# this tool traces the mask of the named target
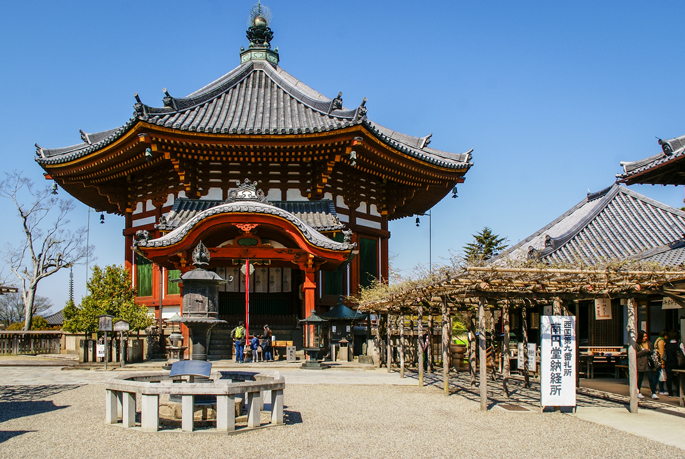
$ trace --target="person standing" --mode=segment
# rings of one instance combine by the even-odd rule
[[[654,344],[654,347],[658,356],[659,361],[655,372],[654,378],[655,386],[658,385],[658,394],[667,395],[667,393],[665,390],[665,382],[660,380],[661,370],[665,368],[665,347],[667,336],[667,330],[662,330],[659,335]]]
[[[654,373],[656,369],[655,363],[652,359],[653,351],[654,349],[652,344],[649,340],[646,331],[640,331],[638,339],[635,346],[636,348],[637,364],[638,378],[637,382],[638,392],[638,398],[642,399],[644,397],[641,393],[642,384],[646,374],[652,394],[651,399],[658,399],[656,388],[656,380],[654,377]]]
[[[670,330],[667,335],[665,347],[665,364],[664,366],[667,378],[666,383],[669,397],[677,397],[676,393],[679,389],[676,383],[676,374],[672,371],[679,368],[677,355],[679,348],[678,333],[674,330]]]
[[[236,350],[236,363],[243,363],[244,357],[243,352],[246,341],[246,332],[243,321],[240,321],[237,327],[233,329],[231,333],[231,337],[234,341],[234,345]]]
[[[263,333],[262,337],[261,346],[264,353],[264,361],[273,361],[272,348],[272,332],[267,324],[265,324],[263,329]]]

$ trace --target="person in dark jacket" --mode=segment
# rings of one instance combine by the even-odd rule
[[[666,382],[669,397],[676,397],[676,391],[678,391],[677,377],[673,370],[678,368],[678,364],[677,353],[679,348],[678,335],[675,330],[668,331],[664,354],[665,358],[665,367],[667,379]]]
[[[637,383],[638,391],[638,398],[642,399],[644,397],[641,393],[642,384],[646,374],[652,394],[651,399],[658,399],[656,388],[656,380],[654,376],[655,365],[652,359],[653,351],[653,347],[647,335],[646,331],[640,331],[638,339],[636,343],[637,369],[638,373]]]
[[[272,333],[268,325],[264,324],[261,346],[264,353],[264,361],[273,361],[272,348]]]

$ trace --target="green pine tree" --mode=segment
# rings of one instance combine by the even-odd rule
[[[87,284],[89,294],[83,298],[80,308],[69,302],[65,308],[64,313],[65,320],[64,329],[71,333],[79,332],[92,333],[98,331],[98,315],[107,314],[114,316],[113,321],[122,319],[129,322],[129,330],[134,331],[143,329],[151,325],[154,321],[147,315],[148,309],[135,303],[135,294],[128,271],[119,266],[111,265],[103,270],[97,266],[93,267],[91,279]]]
[[[506,238],[493,234],[491,228],[485,227],[478,233],[473,235],[474,241],[467,244],[463,248],[465,260],[470,263],[487,260],[500,254],[503,250],[507,248],[507,244],[505,244]]]

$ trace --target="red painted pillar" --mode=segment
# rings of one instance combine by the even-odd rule
[[[315,311],[316,289],[316,269],[313,265],[311,257],[307,264],[302,268],[305,276],[303,284],[303,291],[305,310],[305,318],[310,316]],[[308,325],[307,328],[305,347],[311,347],[314,337],[314,325]]]

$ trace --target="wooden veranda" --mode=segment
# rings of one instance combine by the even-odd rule
[[[475,319],[477,315],[480,392],[480,410],[487,410],[486,309],[501,311],[504,345],[502,383],[507,394],[507,380],[510,376],[510,357],[509,353],[510,315],[513,309],[520,309],[523,322],[523,347],[527,349],[526,320],[526,309],[537,304],[552,304],[552,315],[570,315],[568,305],[574,302],[604,298],[624,298],[627,309],[628,349],[630,395],[630,412],[637,413],[637,374],[636,363],[637,301],[652,296],[670,297],[681,303],[683,290],[676,289],[675,283],[685,281],[685,271],[638,263],[619,263],[596,267],[578,267],[476,266],[445,268],[424,278],[393,285],[380,284],[361,292],[358,310],[384,316],[389,325],[391,315],[399,316],[400,332],[406,315],[418,315],[419,337],[423,334],[422,326],[424,314],[442,315],[442,337],[443,377],[445,394],[449,394],[449,346],[451,338],[450,316],[456,313],[466,313],[469,330],[475,338]],[[475,385],[476,340],[470,338],[468,349],[469,370]],[[404,377],[404,341],[399,339],[400,373]],[[419,385],[423,387],[423,353],[419,351]],[[387,363],[390,372],[391,352],[390,333],[387,333]],[[528,382],[527,360],[523,374]]]

